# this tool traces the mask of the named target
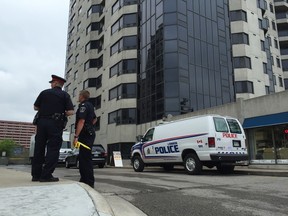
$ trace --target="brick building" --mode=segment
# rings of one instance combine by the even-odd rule
[[[12,139],[14,141],[25,148],[29,148],[30,144],[30,139],[31,135],[35,133],[36,128],[35,127],[32,123],[24,122],[10,121],[0,120],[0,140],[8,139]]]

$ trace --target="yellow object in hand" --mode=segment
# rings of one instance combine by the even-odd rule
[[[90,150],[92,149],[88,146],[78,141],[77,141],[75,145],[75,148],[80,148],[80,144],[81,145],[85,148],[89,150]]]

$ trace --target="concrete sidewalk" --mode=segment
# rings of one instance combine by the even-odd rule
[[[30,173],[9,169],[5,167],[0,167],[0,216],[49,216],[69,216],[73,215],[90,216],[115,216],[108,202],[95,190],[84,184],[72,181],[62,179],[58,182],[48,183],[32,182]]]

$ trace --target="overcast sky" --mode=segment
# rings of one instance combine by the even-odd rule
[[[11,0],[0,0],[0,120],[32,122],[35,112],[33,109],[33,105],[36,98],[41,91],[51,87],[48,82],[51,78],[51,74],[55,74],[64,77],[68,20],[69,6],[69,0],[20,0],[16,2]]]

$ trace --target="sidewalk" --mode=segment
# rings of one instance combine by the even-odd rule
[[[9,169],[5,167],[0,167],[0,216],[54,216],[69,216],[73,215],[90,216],[115,216],[111,208],[107,202],[98,192],[82,183],[62,179],[58,182],[48,183],[32,182],[30,174],[25,172]]]

